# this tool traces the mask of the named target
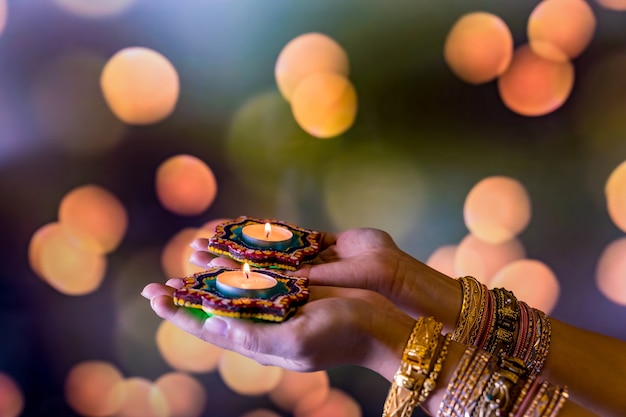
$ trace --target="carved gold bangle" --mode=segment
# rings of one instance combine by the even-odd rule
[[[419,403],[423,403],[434,390],[436,386],[436,382],[443,366],[443,362],[444,362],[447,356],[449,346],[452,338],[451,334],[446,334],[445,336],[436,361],[432,367],[432,369],[423,384],[418,399]]]
[[[456,279],[461,283],[463,296],[461,312],[454,332],[451,339],[465,345],[473,345],[478,335],[486,300],[485,293],[486,287],[471,276],[466,276]]]
[[[410,417],[414,409],[420,402],[420,393],[424,384],[432,370],[433,360],[437,352],[441,337],[442,323],[437,321],[433,317],[420,318],[416,321],[402,356],[401,364],[395,375],[383,409],[383,417]]]

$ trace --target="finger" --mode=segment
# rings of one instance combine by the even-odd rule
[[[193,249],[200,251],[207,251],[209,241],[205,238],[198,238],[193,241],[190,245]]]
[[[320,232],[321,234],[321,240],[320,238],[321,246],[321,250],[323,250],[335,244],[337,240],[338,237],[339,236],[329,232]]]
[[[155,297],[164,295],[171,297],[173,294],[175,289],[173,287],[165,285],[158,283],[151,283],[146,285],[140,294],[144,297],[151,300]]]
[[[161,294],[153,297],[150,301],[151,309],[160,317],[171,322],[175,325],[191,334],[201,337],[206,320],[202,320],[198,315],[193,313],[191,309],[175,305],[171,296]]]
[[[201,251],[197,250],[199,251],[194,252],[190,255],[189,262],[203,268],[207,268],[210,266],[210,262],[216,257],[211,254],[205,250]]]
[[[180,278],[169,278],[165,285],[177,289],[181,289],[184,284],[184,279]]]
[[[237,262],[230,258],[224,257],[216,257],[210,261],[209,266],[214,267],[225,267],[241,269],[241,264]]]

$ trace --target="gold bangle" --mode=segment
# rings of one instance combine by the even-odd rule
[[[448,353],[449,346],[451,341],[452,335],[448,333],[444,338],[444,339],[435,363],[432,367],[432,369],[428,376],[424,382],[418,398],[419,403],[424,402],[433,391],[434,391],[438,377]]]
[[[485,306],[486,299],[485,294],[486,289],[482,283],[470,276],[467,276],[456,279],[461,283],[463,297],[461,310],[458,321],[451,339],[465,345],[473,345],[477,336],[479,331],[480,323]]]
[[[517,300],[513,293],[503,288],[495,288],[491,290],[493,292],[496,303],[495,324],[485,350],[497,354],[502,352],[507,355],[512,354],[515,346],[515,335],[518,329],[519,323],[520,308]]]
[[[476,389],[481,391],[479,396],[472,410],[468,410],[472,416],[507,416],[514,406],[517,398],[524,385],[527,369],[522,359],[504,356],[500,356],[496,368],[487,376],[488,380],[482,389]]]
[[[437,351],[441,337],[442,323],[437,321],[432,317],[427,318],[420,318],[416,321],[403,353],[400,366],[393,379],[383,410],[383,417],[410,417],[414,409],[420,402],[420,392],[431,371],[434,356]]]

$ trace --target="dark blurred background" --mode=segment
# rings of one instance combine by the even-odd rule
[[[11,377],[24,395],[23,416],[76,416],[64,397],[64,382],[72,365],[89,359],[113,362],[124,375],[154,379],[171,369],[160,355],[153,336],[160,322],[138,294],[146,283],[168,278],[161,265],[161,250],[183,228],[197,228],[210,220],[245,215],[286,220],[307,228],[334,231],[367,225],[388,230],[403,250],[424,261],[440,246],[459,243],[468,232],[463,220],[463,204],[468,191],[483,178],[498,174],[518,179],[526,188],[532,204],[532,220],[519,237],[529,258],[541,260],[553,270],[562,288],[552,315],[571,324],[626,340],[626,307],[604,297],[596,283],[596,266],[604,247],[624,235],[607,214],[604,189],[608,176],[626,157],[626,13],[605,8],[590,1],[597,23],[590,45],[573,62],[576,77],[571,95],[561,107],[544,116],[528,117],[511,112],[500,99],[496,81],[474,86],[457,78],[443,59],[443,47],[450,28],[464,14],[480,10],[496,14],[509,25],[516,47],[526,42],[527,19],[538,2],[456,1],[362,1],[210,0],[204,1],[136,0],[118,12],[100,17],[75,14],[60,0],[7,0],[6,26],[0,36],[0,245],[0,371]],[[115,194],[128,212],[128,228],[120,246],[107,255],[106,277],[96,291],[75,297],[60,293],[38,277],[29,264],[28,249],[33,234],[44,224],[56,221],[59,204],[66,194],[83,184],[96,184]],[[341,44],[350,59],[350,77],[358,96],[358,114],[352,127],[337,137],[321,140],[299,130],[276,86],[273,69],[280,51],[291,39],[308,32],[322,32]],[[131,46],[143,46],[162,53],[177,69],[181,92],[172,115],[148,126],[123,124],[106,108],[98,82],[102,67],[114,53]],[[155,174],[162,161],[179,154],[191,154],[208,164],[217,181],[217,196],[208,209],[194,216],[180,216],[161,206],[155,192]],[[379,416],[389,383],[374,373],[353,366],[329,370],[331,386],[344,391],[358,402],[363,416]],[[287,416],[265,396],[241,396],[226,387],[216,371],[195,375],[207,391],[206,416],[240,416],[251,409],[266,408]],[[80,138],[67,145],[59,137]]]

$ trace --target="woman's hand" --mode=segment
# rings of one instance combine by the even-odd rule
[[[349,230],[336,235],[323,233],[322,248],[315,263],[303,265],[300,269],[290,274],[308,277],[313,285],[319,285],[367,289],[382,294],[412,316],[436,316],[449,331],[455,327],[462,300],[460,285],[454,280],[436,271],[400,250],[388,233],[376,229],[363,228]],[[227,258],[215,257],[207,251],[208,239],[198,239],[191,244],[197,251],[190,257],[192,262],[202,267],[215,266],[237,266],[235,262]]]
[[[312,371],[347,364],[354,364],[367,367],[390,379],[397,368],[403,349],[414,322],[412,318],[405,314],[379,293],[359,289],[312,286],[310,300],[298,309],[294,316],[282,323],[262,323],[216,316],[200,319],[186,308],[177,306],[172,301],[173,290],[183,284],[180,279],[172,279],[165,285],[153,283],[147,286],[141,294],[151,300],[151,305],[156,314],[199,338],[223,348],[235,351],[266,365],[273,365],[297,371]]]

